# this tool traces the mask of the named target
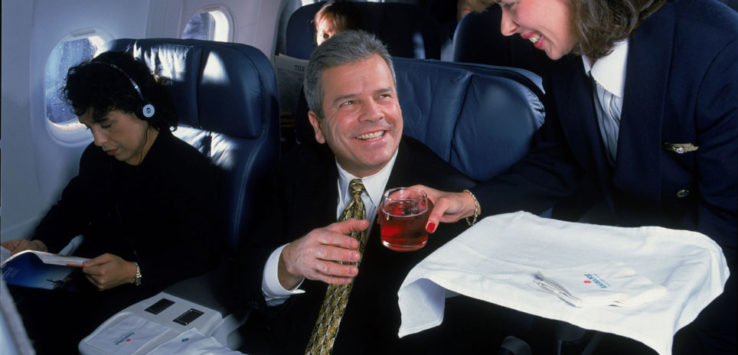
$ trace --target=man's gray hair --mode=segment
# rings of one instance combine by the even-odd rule
[[[309,60],[303,82],[305,97],[310,110],[316,113],[318,117],[323,118],[322,97],[323,99],[322,73],[327,69],[349,63],[358,62],[377,54],[385,61],[389,68],[395,85],[396,81],[395,73],[391,58],[384,44],[373,35],[363,31],[350,30],[337,33],[315,49]]]

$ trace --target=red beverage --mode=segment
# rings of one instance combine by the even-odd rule
[[[422,191],[402,188],[388,190],[386,193],[378,213],[378,222],[380,226],[381,241],[384,246],[394,251],[412,251],[420,249],[427,243],[428,234],[425,228],[429,213],[427,198]]]

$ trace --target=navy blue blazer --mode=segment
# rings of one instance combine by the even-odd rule
[[[729,259],[734,261],[738,227],[738,14],[722,4],[713,1],[679,0],[668,2],[637,29],[630,39],[616,166],[608,165],[594,110],[593,94],[580,57],[568,56],[556,62],[547,83],[548,102],[546,123],[538,133],[530,154],[506,174],[474,189],[486,215],[517,209],[540,212],[565,198],[576,195],[578,204],[560,204],[559,207],[582,207],[579,212],[598,202],[604,202],[611,213],[599,216],[594,220],[623,226],[653,225],[694,230],[707,234],[720,245]],[[688,143],[698,147],[696,151],[678,153],[668,145],[676,143]]]

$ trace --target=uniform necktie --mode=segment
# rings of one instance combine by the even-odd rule
[[[332,350],[335,338],[343,315],[347,305],[348,300],[353,284],[353,283],[345,285],[328,285],[318,318],[315,325],[306,350],[306,354],[330,354]],[[365,205],[360,197],[365,190],[363,185],[361,179],[352,179],[349,185],[349,188],[352,198],[341,214],[339,220],[344,221],[351,218],[360,219],[366,219]],[[363,232],[352,232],[350,236],[360,241],[359,252],[363,254],[364,244]]]
[[[616,96],[603,87],[598,84],[594,78],[590,76],[593,89],[593,93],[595,102],[595,109],[597,117],[598,125],[606,150],[607,157],[610,164],[613,166],[616,160],[621,110]]]

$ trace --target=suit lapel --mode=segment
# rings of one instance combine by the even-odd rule
[[[627,64],[623,104],[618,142],[618,153],[613,182],[618,186],[624,186],[635,195],[650,196],[652,200],[658,199],[660,188],[661,131],[672,52],[671,54],[674,32],[673,3],[667,2],[658,12],[653,15],[631,36]]]
[[[300,220],[296,223],[290,223],[290,227],[295,226],[301,226],[290,234],[291,238],[298,238],[318,226],[325,226],[337,221],[336,215],[338,196],[337,184],[338,174],[334,157],[325,145],[315,147],[319,158],[311,167],[310,173],[294,172],[304,177],[294,188],[294,193],[300,196],[294,201],[301,201],[301,203],[288,207],[295,210],[289,214]],[[312,188],[305,188],[307,186]]]

